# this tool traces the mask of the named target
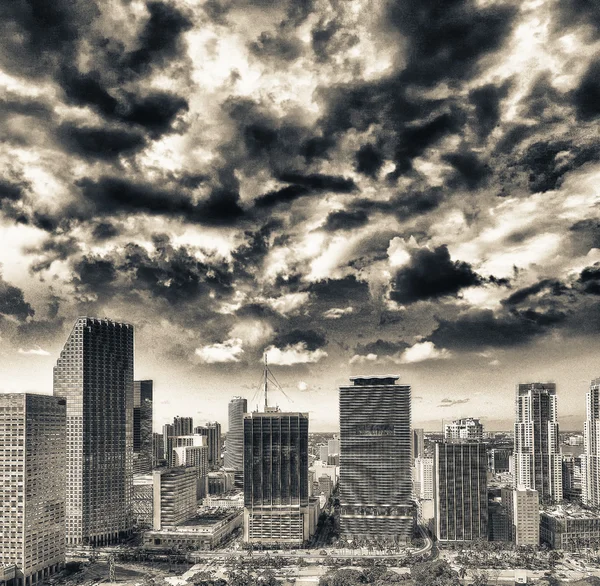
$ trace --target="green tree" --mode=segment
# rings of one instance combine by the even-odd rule
[[[411,577],[415,583],[430,586],[458,586],[460,583],[458,573],[451,568],[447,561],[439,559],[434,561],[414,564],[411,569]]]

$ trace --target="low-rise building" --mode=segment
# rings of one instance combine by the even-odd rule
[[[244,496],[242,491],[234,490],[226,494],[218,495],[209,495],[203,499],[203,505],[208,508],[231,509],[243,508],[244,504]]]
[[[232,533],[243,526],[243,513],[241,509],[231,510],[214,509],[200,514],[187,521],[183,525],[145,532],[143,539],[143,546],[152,549],[167,549],[174,548],[204,550],[210,550],[214,549],[227,540]]]
[[[153,492],[154,480],[152,474],[134,474],[133,479],[133,505],[134,521],[136,528],[141,529],[151,528],[153,525]]]
[[[542,512],[540,516],[540,540],[554,549],[560,549],[568,551],[576,551],[590,546],[600,540],[600,514],[572,505],[566,506],[559,506]]]

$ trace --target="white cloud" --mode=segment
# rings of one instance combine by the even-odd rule
[[[297,388],[301,391],[305,391],[308,389],[308,385],[306,382],[302,381],[300,381],[297,386]]]
[[[399,357],[392,358],[393,361],[398,364],[407,364],[420,362],[428,360],[441,359],[445,359],[450,357],[450,352],[445,349],[439,349],[430,341],[416,343],[402,352]]]
[[[242,340],[238,338],[231,338],[222,343],[217,343],[196,349],[195,354],[199,357],[201,362],[208,364],[239,362],[241,356],[244,352],[242,345]]]
[[[35,348],[24,350],[26,349],[20,348],[18,349],[18,353],[21,354],[26,355],[49,356],[50,354],[49,352],[45,350],[38,346],[34,347]]]
[[[349,306],[345,308],[332,308],[323,313],[323,317],[327,319],[338,319],[345,315],[353,314],[354,308]]]
[[[284,295],[277,298],[269,299],[266,302],[277,312],[285,315],[294,312],[307,302],[309,296],[309,292],[297,292]]]
[[[270,324],[261,320],[248,320],[237,323],[229,332],[229,339],[232,340],[238,339],[242,341],[242,345],[257,346],[261,345],[271,337],[274,331]]]
[[[364,364],[370,362],[376,362],[378,358],[377,354],[372,353],[365,355],[355,355],[350,359],[349,364]]]
[[[317,349],[313,351],[308,350],[304,342],[299,342],[295,344],[287,346],[283,349],[278,348],[274,346],[269,346],[266,350],[269,364],[284,366],[291,366],[297,364],[315,363],[328,356],[327,352],[321,349]]]

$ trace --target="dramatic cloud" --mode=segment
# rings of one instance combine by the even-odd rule
[[[217,343],[198,348],[194,351],[201,362],[207,364],[213,364],[239,362],[244,352],[242,345],[242,340],[237,338],[227,340],[222,343]]]

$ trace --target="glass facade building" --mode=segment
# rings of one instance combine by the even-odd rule
[[[406,542],[412,538],[414,525],[414,507],[411,500],[412,492],[412,479],[411,386],[395,384],[399,376],[352,376],[352,386],[340,386],[340,532],[345,539],[381,539]]]
[[[478,443],[436,443],[434,462],[434,518],[436,538],[440,541],[457,541],[488,540],[487,452],[485,445]]]
[[[67,399],[67,459],[66,543],[74,544],[104,545],[115,541],[121,536],[131,531],[133,520],[132,507],[133,451],[133,385],[134,333],[133,326],[104,319],[78,318],[54,368],[54,395]]]
[[[135,474],[145,474],[151,472],[153,461],[153,380],[134,381],[133,433],[133,469]]]
[[[243,469],[244,447],[244,415],[247,411],[247,399],[240,397],[233,397],[229,403],[228,410],[228,431],[226,437],[226,448],[224,462],[224,468],[235,471],[235,482],[238,487],[243,486]]]
[[[304,413],[283,413],[276,410],[263,413],[257,412],[244,415],[244,475],[245,541],[251,543],[276,544],[301,544],[309,538],[308,449],[308,415]]]

